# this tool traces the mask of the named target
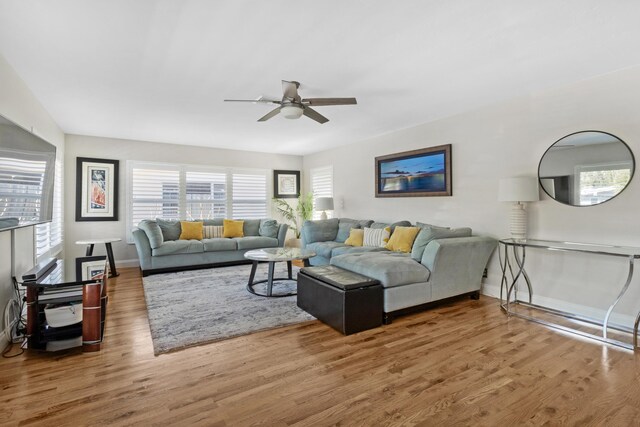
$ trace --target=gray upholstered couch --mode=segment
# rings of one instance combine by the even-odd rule
[[[244,220],[243,229],[244,237],[226,238],[214,238],[198,240],[179,240],[180,232],[180,221],[155,220],[143,220],[133,232],[133,236],[140,262],[140,267],[144,277],[150,274],[223,265],[239,264],[248,262],[244,257],[245,252],[254,249],[283,246],[288,226],[269,219],[256,219]],[[211,220],[202,220],[205,226],[220,226],[224,223],[221,218]]]
[[[491,237],[481,236],[472,236],[470,228],[453,229],[426,224],[416,223],[421,229],[414,241],[411,253],[402,253],[392,252],[380,247],[354,247],[345,245],[344,240],[350,228],[383,228],[387,226],[409,226],[409,221],[403,221],[392,224],[376,223],[370,220],[356,220],[343,218],[315,221],[306,221],[302,229],[302,246],[314,250],[318,255],[310,260],[311,265],[324,265],[329,264],[379,280],[384,288],[384,307],[385,317],[388,322],[393,315],[414,307],[462,294],[470,294],[475,297],[479,295],[483,273],[490,256],[497,246],[497,241]]]

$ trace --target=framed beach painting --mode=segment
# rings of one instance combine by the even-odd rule
[[[118,221],[118,191],[119,161],[115,160],[88,158],[78,157],[76,168],[76,221]]]
[[[288,170],[274,170],[274,198],[297,198],[300,194],[300,171]]]
[[[90,256],[88,257],[82,257],[76,258],[76,281],[85,281],[101,279],[105,273],[106,261],[106,256]]]
[[[437,196],[451,196],[451,144],[381,156],[375,158],[376,197],[414,197]]]

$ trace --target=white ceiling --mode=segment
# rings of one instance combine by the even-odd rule
[[[90,135],[291,154],[307,154],[441,118],[534,91],[559,86],[640,63],[640,2],[633,0],[540,0],[428,1],[260,0],[175,0],[0,0],[0,51],[66,133]],[[223,103],[224,98],[281,97],[280,79],[300,81],[302,97],[357,97],[358,105],[316,107],[331,120],[323,126],[306,118],[291,121],[278,116],[262,124],[255,121],[273,107],[268,105]]]

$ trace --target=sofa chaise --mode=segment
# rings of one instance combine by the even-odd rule
[[[226,265],[251,263],[243,257],[248,250],[275,247],[283,247],[288,226],[269,219],[254,219],[242,220],[243,237],[226,238],[222,237],[180,240],[180,221],[158,220],[143,220],[133,232],[133,237],[136,247],[143,276],[151,274]],[[223,226],[223,219],[200,220],[206,226]]]
[[[314,250],[318,255],[310,260],[311,265],[331,265],[378,280],[383,285],[385,322],[389,323],[394,315],[414,310],[425,304],[468,293],[475,298],[479,297],[483,273],[490,257],[497,245],[496,239],[485,236],[472,236],[471,228],[460,228],[454,229],[419,223],[415,225],[418,229],[410,251],[405,253],[391,251],[382,246],[352,246],[345,243],[345,238],[353,229],[364,228],[378,229],[383,228],[394,230],[398,227],[407,227],[411,224],[405,220],[391,224],[377,223],[371,220],[357,220],[343,218],[304,222],[301,233],[301,246]]]

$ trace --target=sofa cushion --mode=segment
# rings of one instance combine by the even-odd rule
[[[203,222],[193,221],[180,221],[181,229],[180,240],[189,240],[193,239],[196,240],[203,240]]]
[[[438,226],[430,224],[420,222],[416,222],[416,226],[421,228],[425,228],[429,227],[439,229],[450,229],[450,227]]]
[[[159,256],[180,254],[199,253],[204,253],[204,245],[202,241],[196,240],[176,240],[172,241],[165,241],[162,246],[152,250],[152,256]]]
[[[386,251],[386,249],[382,247],[368,247],[364,246],[360,247],[345,246],[343,247],[338,247],[333,249],[331,253],[332,256],[336,256],[345,254],[350,253],[364,253],[369,252]]]
[[[150,220],[143,220],[138,224],[138,228],[144,231],[149,241],[151,249],[155,249],[161,246],[164,242],[162,231],[160,227],[156,221]]]
[[[470,237],[472,233],[471,228],[464,227],[464,228],[451,229],[439,227],[424,226],[420,231],[416,237],[411,252],[411,257],[417,261],[420,262],[423,256],[423,254],[428,243],[435,239],[459,237]]]
[[[232,239],[237,242],[237,246],[239,250],[254,249],[272,247],[278,247],[278,239],[269,237],[257,236],[244,236],[246,237],[236,238]]]
[[[356,225],[358,226],[353,228],[361,228],[370,227],[371,225],[374,221],[372,220],[359,220],[348,218],[340,218],[339,221],[340,224],[345,223],[351,223]]]
[[[265,237],[277,238],[279,226],[276,220],[270,219],[260,219],[259,235]]]
[[[204,247],[204,252],[210,252],[230,250],[237,250],[238,246],[235,239],[225,238],[208,238],[202,240]]]
[[[223,219],[206,219],[202,220],[204,224],[204,226],[223,226]]]
[[[310,221],[305,221],[302,230],[301,237],[305,245],[311,243],[318,242],[335,241],[337,234],[339,221],[336,217],[331,219]]]
[[[167,220],[159,218],[156,218],[156,221],[162,232],[164,241],[170,241],[179,240],[181,232],[181,226],[179,220]]]
[[[351,229],[358,229],[361,227],[357,224],[352,222],[340,222],[338,226],[338,232],[335,239],[336,242],[344,243],[348,238],[350,234]]]
[[[207,225],[203,226],[203,239],[222,238],[223,236],[223,226],[214,226]]]
[[[412,246],[415,239],[418,233],[421,229],[417,227],[410,227],[398,226],[393,233],[385,247],[390,250],[400,252],[407,253],[411,252]]]
[[[378,229],[382,228],[391,227],[391,232],[392,234],[395,229],[395,227],[400,226],[407,227],[411,226],[411,222],[406,220],[401,220],[403,221],[398,221],[391,224],[378,222],[375,222],[370,225],[370,228],[374,229]]]
[[[240,220],[233,220],[223,219],[223,237],[227,238],[244,237],[244,221]]]
[[[384,251],[379,252],[357,253],[353,253],[335,256],[330,261],[331,265],[346,269],[380,281],[385,288],[393,287],[428,281],[431,272],[426,267],[412,259],[408,254],[403,254]]]
[[[261,220],[259,219],[245,219],[244,222],[243,226],[243,230],[244,236],[260,236],[259,232],[261,224]]]
[[[344,243],[347,245],[353,246],[355,247],[359,247],[363,246],[364,234],[364,230],[362,229],[351,229],[349,236],[345,241]]]
[[[348,246],[343,243],[332,241],[328,241],[324,242],[317,242],[306,245],[306,249],[312,250],[312,251],[316,252],[317,256],[328,258],[330,258],[333,250],[336,248],[344,247]]]

